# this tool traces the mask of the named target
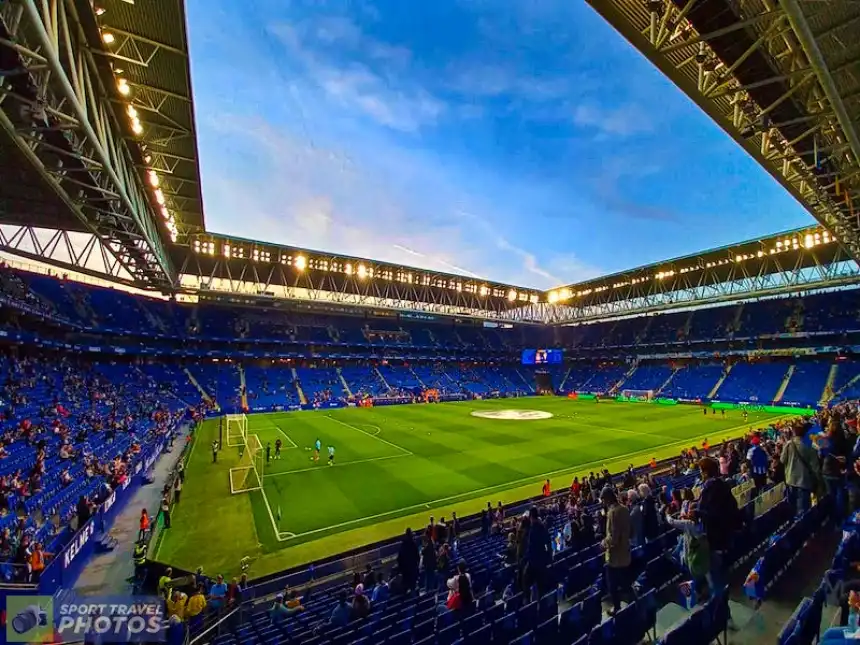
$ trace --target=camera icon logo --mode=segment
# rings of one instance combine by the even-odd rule
[[[6,597],[6,643],[22,642],[30,643],[40,641],[53,635],[53,621],[52,600],[50,596],[20,595]]]

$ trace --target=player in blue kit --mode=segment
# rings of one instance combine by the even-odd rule
[[[314,454],[314,461],[319,461],[320,454],[321,448],[321,442],[319,438],[317,438],[314,448],[315,453]]]

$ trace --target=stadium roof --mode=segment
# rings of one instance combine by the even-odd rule
[[[215,293],[219,292],[264,297],[275,297],[349,305],[359,305],[383,308],[418,310],[448,315],[527,319],[516,315],[517,311],[539,303],[543,295],[541,291],[482,279],[332,253],[255,241],[224,235],[207,233],[193,236],[188,247],[175,247],[175,263],[179,268],[180,282],[188,291]]]
[[[860,111],[860,4],[846,0],[818,3],[789,0],[589,0],[590,4],[673,80],[829,229],[810,227],[642,267],[546,292],[429,270],[206,233],[202,207],[184,0],[169,0],[147,5],[121,0],[57,2],[58,18],[42,15],[46,8],[32,0],[0,3],[0,69],[9,81],[0,91],[0,173],[0,250],[87,272],[98,273],[145,288],[288,298],[526,321],[568,322],[859,281],[860,248],[860,219],[854,210],[860,179],[860,144],[855,127]],[[99,268],[88,265],[90,257],[102,257]]]
[[[820,2],[789,0],[588,0],[593,7],[688,95],[818,219],[840,238],[855,259],[860,259],[860,223],[858,219],[860,175],[860,141],[857,130],[860,103],[860,3],[847,0]]]
[[[132,139],[141,147],[144,162],[140,171],[155,170],[160,174],[162,191],[175,214],[180,233],[202,231],[204,225],[186,21],[184,0],[165,0],[155,3],[131,3],[126,0],[100,0],[96,11],[104,48],[101,54],[109,60],[115,75],[125,78],[130,89],[130,103],[138,110],[143,127],[141,135]],[[124,116],[128,101],[114,100],[120,115]]]
[[[542,317],[549,322],[570,322],[647,312],[694,305],[856,283],[860,277],[860,268],[838,241],[822,226],[810,226],[681,257],[550,290],[544,293],[542,300],[550,304]]]
[[[3,176],[0,223],[7,226],[0,238],[0,248],[86,271],[80,256],[93,256],[82,248],[98,248],[103,272],[115,279],[131,281],[144,288],[171,290],[177,277],[166,249],[184,232],[202,229],[203,223],[183,0],[136,4],[125,0],[73,1],[40,4],[33,0],[0,3],[0,70],[5,81],[0,91],[0,170]],[[36,230],[63,231],[63,236],[39,235]],[[26,250],[13,240],[29,240]],[[39,240],[59,240],[54,246]],[[62,259],[53,249],[62,248]]]
[[[838,240],[818,224],[641,267],[546,291],[542,291],[465,276],[360,258],[209,233],[192,236],[190,247],[174,246],[174,262],[179,269],[181,286],[189,292],[237,295],[408,310],[515,321],[565,323],[676,308],[712,302],[851,284],[860,281],[860,267]]]

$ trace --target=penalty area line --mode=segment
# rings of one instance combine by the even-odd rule
[[[264,479],[273,477],[297,474],[320,470],[326,470],[332,468],[340,468],[358,464],[403,458],[403,457],[412,456],[410,452],[410,455],[403,454],[382,456],[348,461],[340,463],[336,463],[330,466],[319,464],[315,466],[285,471],[273,473],[264,473]]]
[[[371,433],[333,417],[329,415],[325,415],[328,419],[346,427],[354,430],[392,447],[400,451],[405,455],[413,455],[414,453],[400,446],[378,436],[377,436],[381,430],[378,426],[373,426],[377,428],[378,433]]]
[[[280,426],[276,425],[275,426],[279,433],[280,432],[289,443],[291,445],[285,449],[297,449],[298,447],[297,445],[284,430],[282,430]]]
[[[577,472],[612,461],[626,461],[632,458],[652,453],[656,450],[685,444],[706,438],[710,435],[723,437],[735,433],[739,430],[752,427],[759,428],[796,415],[787,414],[756,422],[742,424],[720,430],[715,433],[704,433],[620,455],[611,456],[564,468],[470,491],[450,496],[418,503],[360,518],[349,520],[325,527],[299,533],[287,538],[278,537],[279,542],[318,534],[392,516],[408,515],[410,511],[416,511],[435,508],[440,504],[455,501],[465,502],[476,499],[484,493],[500,492],[531,483],[537,483],[551,477]]]

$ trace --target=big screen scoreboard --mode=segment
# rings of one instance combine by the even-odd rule
[[[527,349],[522,351],[522,365],[548,365],[561,364],[563,360],[563,352],[559,349]]]

